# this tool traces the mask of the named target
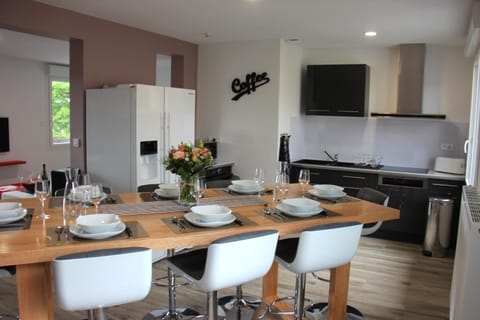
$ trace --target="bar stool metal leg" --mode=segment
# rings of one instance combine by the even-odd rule
[[[159,284],[154,282],[157,286],[168,287],[168,299],[169,303],[167,308],[163,308],[154,310],[148,313],[142,320],[174,320],[187,319],[199,315],[198,311],[185,307],[176,307],[176,288],[189,284],[188,282],[180,284],[176,284],[176,276],[172,269],[168,267],[167,270],[167,274],[168,284],[166,285]],[[167,256],[171,258],[174,254],[174,249],[167,249]]]
[[[237,320],[251,320],[254,312],[262,303],[261,299],[247,296],[244,296],[242,290],[242,286],[236,286],[236,296],[228,296],[222,297],[218,299],[218,305],[222,308],[229,319],[233,318]]]

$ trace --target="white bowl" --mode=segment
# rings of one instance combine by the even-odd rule
[[[159,191],[162,195],[169,196],[177,196],[179,191],[178,190],[178,185],[176,184],[159,184]]]
[[[235,187],[238,190],[248,191],[257,190],[258,188],[258,186],[254,180],[232,180],[231,182]]]
[[[328,195],[335,195],[340,194],[343,192],[344,188],[340,186],[329,184],[318,184],[314,185],[314,187],[317,192]]]
[[[294,212],[310,212],[316,210],[320,209],[319,208],[320,203],[317,201],[307,198],[288,198],[290,199],[286,199],[282,200],[283,205],[287,207],[287,209],[288,209]]]
[[[0,203],[0,211],[14,210],[17,209],[21,207],[21,203],[15,202],[4,202]]]
[[[103,214],[95,214],[80,216],[76,220],[77,225],[84,231],[88,233],[98,233],[107,232],[112,230],[116,228],[121,221],[120,217],[118,215],[110,213],[105,213]]]
[[[208,222],[216,221],[224,219],[231,214],[231,210],[227,207],[219,205],[201,205],[199,206],[192,206],[191,210],[201,221]]]

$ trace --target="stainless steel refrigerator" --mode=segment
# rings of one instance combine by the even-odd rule
[[[137,186],[147,184],[166,183],[173,182],[174,176],[164,170],[163,161],[170,147],[182,142],[194,143],[195,121],[195,90],[136,84],[134,85],[120,85],[112,88],[92,89],[87,90],[86,97],[86,133],[87,171],[93,181],[99,182],[111,188],[114,193],[136,191]]]

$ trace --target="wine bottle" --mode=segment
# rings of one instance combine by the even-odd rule
[[[46,167],[45,163],[41,166],[43,167],[42,170],[41,179],[44,180],[48,180],[46,169]]]

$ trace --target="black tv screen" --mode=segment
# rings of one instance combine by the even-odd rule
[[[0,117],[0,152],[7,152],[10,150],[9,147],[10,146],[9,141],[9,119],[6,117]]]

